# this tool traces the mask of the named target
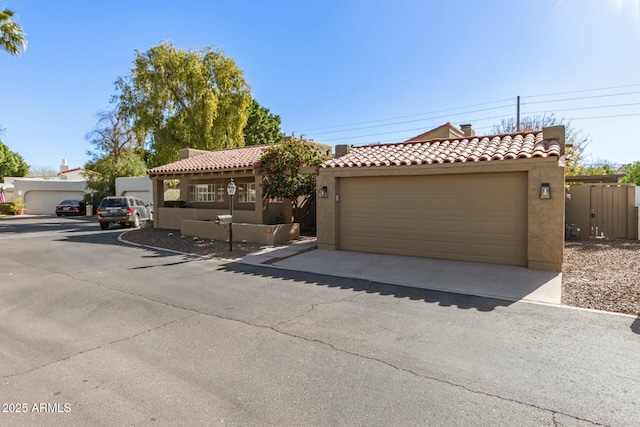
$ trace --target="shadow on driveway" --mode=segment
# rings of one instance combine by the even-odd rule
[[[297,283],[369,293],[437,304],[444,307],[454,307],[465,310],[475,309],[481,312],[489,312],[498,307],[508,307],[515,302],[511,300],[461,294],[447,291],[431,290],[383,283],[365,279],[332,276],[316,273],[304,272],[260,265],[251,265],[235,261],[215,260],[224,264],[217,267],[218,271],[228,273],[292,281]],[[170,266],[194,262],[205,262],[210,259],[195,255],[174,253],[149,247],[139,246],[142,251],[141,259],[156,259],[154,263],[132,267],[136,270]],[[87,233],[66,232],[57,240],[62,242],[109,245],[120,247],[133,247],[116,239],[123,229],[116,229],[105,231],[96,228],[95,232]],[[162,259],[167,260],[163,264]]]
[[[513,301],[491,298],[480,297],[394,285],[365,280],[294,271],[271,267],[250,265],[237,262],[231,262],[218,268],[218,271],[268,278],[287,280],[311,285],[342,289],[394,297],[399,298],[406,298],[417,301],[421,300],[428,303],[436,303],[444,307],[455,307],[466,310],[474,308],[482,312],[489,312],[498,307],[512,305]]]
[[[60,230],[80,227],[88,229],[94,225],[98,227],[97,220],[95,217],[77,216],[70,216],[58,217],[54,215],[21,215],[7,218],[0,220],[0,232],[4,235],[40,232],[56,231]]]

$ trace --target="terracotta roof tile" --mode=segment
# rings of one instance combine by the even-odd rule
[[[334,158],[321,164],[323,168],[403,165],[438,164],[447,163],[489,161],[539,157],[560,156],[561,148],[558,141],[544,141],[542,131],[493,136],[481,136],[468,138],[442,139],[420,142],[410,142],[354,147],[344,156]]]
[[[62,174],[69,173],[82,170],[83,172],[85,169],[81,167],[76,167],[78,168],[71,169],[64,171],[59,172],[58,176],[59,175]]]
[[[254,168],[259,164],[265,145],[246,147],[222,150],[217,150],[209,152],[148,170],[149,175],[169,173],[200,172],[239,169],[250,168]]]

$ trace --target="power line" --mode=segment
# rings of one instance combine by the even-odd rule
[[[560,102],[574,100],[579,100],[599,98],[615,96],[620,96],[627,95],[636,94],[640,93],[640,91],[635,91],[633,92],[619,93],[613,94],[595,95],[593,96],[583,97],[567,98],[555,100],[541,101],[537,101],[525,103],[521,105],[527,105],[545,103]]]
[[[416,131],[420,130],[424,131],[425,126],[417,128],[399,130],[383,132],[370,134],[351,136],[323,140],[323,142],[327,142],[343,140],[348,139],[355,139],[368,137],[382,135],[395,134],[403,132]],[[468,121],[477,121],[490,120],[500,118],[504,118],[508,116],[501,115],[497,116],[482,118],[471,119]],[[438,126],[436,125],[430,125],[429,127],[434,126]]]
[[[640,86],[640,84],[630,84],[632,85],[615,86],[603,88],[590,89],[574,91],[559,92],[553,93],[543,94],[537,95],[521,96],[521,98],[533,98],[549,96],[561,95],[577,93],[580,93],[596,91],[616,89],[635,87]]]
[[[459,116],[478,112],[498,110],[512,106],[513,104],[492,107],[449,114],[426,117],[410,120],[367,126],[362,126],[344,129],[312,133],[312,136],[345,133],[360,130],[393,126],[455,116]],[[354,123],[309,129],[300,133],[309,132],[315,130],[334,129],[406,118],[423,116],[433,114],[507,102],[512,98],[460,107],[438,110],[430,112]],[[528,105],[610,97],[638,94],[640,91],[633,91],[609,94],[595,95],[580,97],[564,98],[542,101],[535,101],[522,104]],[[430,125],[425,125],[420,128],[415,128],[334,138],[325,141],[339,141],[349,139],[356,139],[423,130]],[[604,108],[626,107],[640,105],[640,103],[625,103],[609,105],[560,109],[558,110],[530,112],[526,114],[551,113],[558,111],[575,111]],[[597,91],[626,88],[640,86],[639,84],[616,86],[601,88],[526,96],[522,98],[530,98]],[[640,114],[623,114],[576,118],[566,120],[577,120],[607,118],[627,117],[640,115]],[[503,115],[490,117],[471,119],[464,119],[470,122],[479,122],[494,119],[505,119],[513,115]],[[493,126],[475,127],[476,130],[493,128]],[[388,141],[398,141],[394,139]]]
[[[640,113],[633,113],[629,114],[611,115],[606,116],[602,116],[584,117],[568,119],[572,121],[575,120],[595,119],[608,118],[631,117],[629,116],[640,116]]]
[[[625,104],[620,104],[600,106],[584,107],[573,108],[565,109],[554,109],[553,112],[569,111],[584,110],[589,109],[610,108],[640,105],[640,103],[629,103]],[[531,112],[526,113],[528,114],[535,114],[546,113],[549,111],[533,111]]]
[[[328,126],[324,127],[302,130],[301,133],[314,131],[315,130],[331,129],[341,127],[355,126],[363,124],[374,123],[385,121],[401,119],[405,118],[414,117],[445,112],[450,111],[458,110],[466,108],[471,108],[481,106],[494,104],[509,101],[513,101],[513,97],[501,100],[488,102],[461,107],[457,107],[448,109],[438,110],[422,113],[410,115],[393,117],[391,118],[378,119],[369,121],[352,123],[348,124]]]
[[[324,142],[329,142],[346,140],[350,139],[353,140],[383,135],[396,134],[424,130],[424,126],[419,128],[405,129],[400,130],[376,133],[343,137],[335,138],[322,141]],[[569,118],[565,120],[568,122],[575,120],[610,118],[626,117],[635,116],[640,116],[640,113],[633,113],[629,114],[624,114],[600,116]],[[485,120],[502,119],[509,117],[503,115],[501,116],[497,116],[480,118],[470,119],[469,121],[481,122]],[[400,139],[407,139],[405,138],[393,138],[384,142],[401,142]],[[494,128],[492,126],[481,127],[475,128],[476,132],[478,130]],[[367,144],[366,142],[358,144]]]
[[[392,117],[338,125],[326,126],[306,129],[298,132],[304,133],[328,129],[345,128],[343,127],[358,126],[364,124],[376,123],[413,117],[426,116],[424,115],[435,114],[469,108],[506,102],[515,100],[515,98],[505,98],[505,99],[470,105],[461,107],[457,107],[416,114]],[[521,96],[522,99],[578,93],[627,88],[640,86],[640,84],[632,84],[630,85],[612,86],[610,87],[551,93],[545,94]],[[587,99],[611,96],[621,96],[640,92],[627,92],[617,94],[597,95],[588,97],[568,98],[564,98],[556,100],[538,101],[523,103],[523,105],[527,105],[536,103],[557,102],[572,100]],[[422,118],[425,120],[431,119],[429,118]]]
[[[399,122],[395,122],[386,124],[375,125],[339,130],[320,132],[316,132],[312,134],[316,135],[338,133],[342,133],[356,130],[360,130],[379,127],[384,127],[397,125],[401,124],[412,123],[427,120],[456,116],[473,113],[487,111],[496,110],[509,107],[513,107],[510,104],[505,106],[495,107],[462,112],[458,113],[436,116],[427,117],[423,118]]]

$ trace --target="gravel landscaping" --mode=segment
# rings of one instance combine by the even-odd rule
[[[584,239],[566,242],[564,256],[562,296],[562,303],[567,305],[636,315],[640,316],[640,242],[631,240],[615,239]]]
[[[640,316],[640,242],[620,239],[583,239],[572,241],[567,241],[565,245],[563,273],[562,303],[567,305],[636,315]],[[260,249],[262,244],[234,242],[232,254],[229,250],[229,243],[222,240],[199,239],[195,240],[191,237],[182,237],[179,230],[168,230],[146,227],[127,232],[123,238],[135,243],[205,256],[231,259],[238,258]]]
[[[224,240],[198,239],[188,236],[182,236],[179,230],[173,230],[159,229],[147,227],[127,231],[123,238],[128,241],[144,245],[168,249],[181,252],[185,252],[210,257],[216,257],[230,259],[240,258],[261,248],[263,245],[248,242],[246,243],[233,241],[233,251],[229,252],[229,242]]]

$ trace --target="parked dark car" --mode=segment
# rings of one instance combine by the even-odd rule
[[[153,218],[153,212],[152,205],[146,203],[140,199],[128,196],[119,197],[115,196],[113,197],[107,197],[102,200],[96,211],[101,228],[104,230],[108,229],[111,223],[118,223],[123,227],[129,226],[135,228],[139,227],[143,221],[151,221]]]
[[[86,215],[86,206],[84,201],[80,200],[64,200],[58,204],[55,209],[56,216],[71,215]]]

